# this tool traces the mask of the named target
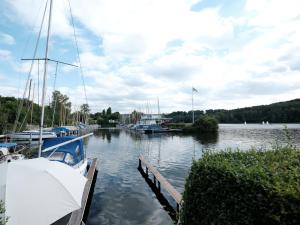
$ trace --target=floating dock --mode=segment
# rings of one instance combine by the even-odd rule
[[[175,201],[176,203],[176,218],[173,217],[171,212],[170,216],[174,219],[178,220],[179,218],[180,209],[182,205],[182,195],[170,184],[168,180],[159,173],[157,169],[148,162],[145,160],[143,156],[139,156],[139,164],[138,168],[140,172],[144,175],[147,182],[151,181],[150,180],[149,177],[149,173],[150,171],[153,175],[153,181],[152,183],[154,187],[152,189],[155,193],[159,199],[158,199],[162,204],[162,202],[167,205],[165,206],[169,209],[170,205],[164,196],[162,195],[161,190],[162,187],[166,190]],[[144,172],[143,165],[145,166],[145,170]],[[152,184],[147,183],[150,185]]]
[[[91,163],[86,177],[88,180],[85,186],[83,195],[82,200],[81,208],[73,212],[71,215],[68,225],[84,225],[86,222],[92,197],[93,193],[94,186],[96,181],[98,171],[97,170],[97,160],[98,159],[94,158]]]
[[[97,160],[95,157],[91,162],[90,166],[88,170],[86,178],[88,179],[84,189],[84,191],[82,199],[81,208],[65,216],[51,225],[85,225],[88,215],[90,206],[92,199],[98,171],[97,170]]]

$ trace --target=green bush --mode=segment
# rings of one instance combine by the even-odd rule
[[[195,131],[203,133],[214,133],[218,131],[218,122],[215,118],[210,116],[205,115],[196,120],[192,126],[193,127],[187,128],[187,131]]]
[[[213,154],[214,153],[205,153],[202,159],[193,163],[191,170],[186,182],[183,198],[184,202],[181,214],[181,221],[183,225],[276,225],[300,225],[300,152],[296,149],[292,147],[282,147],[263,152],[252,149],[246,152],[230,151]]]

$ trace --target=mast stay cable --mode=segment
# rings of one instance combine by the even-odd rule
[[[13,128],[12,132],[14,133],[16,131],[18,124],[18,123],[23,106],[24,101],[27,90],[29,83],[29,82],[33,68],[34,60],[32,60],[30,67],[29,73],[28,74],[26,83],[25,88],[22,99],[19,103],[18,109],[16,117]],[[44,22],[46,12],[48,3],[48,0],[47,0],[45,5],[45,9],[44,10],[41,24],[37,39],[36,44],[34,51],[33,58],[35,58],[37,53],[38,48],[40,40],[42,29]]]
[[[79,64],[81,77],[84,88],[85,100],[87,105],[88,105],[88,101],[87,97],[86,88],[84,77],[82,66],[81,62],[80,57],[79,51],[77,38],[74,22],[72,10],[70,0],[68,0],[69,8],[73,30],[74,39],[76,47],[78,62]],[[88,113],[86,113],[85,118],[85,123],[87,123],[88,117]]]

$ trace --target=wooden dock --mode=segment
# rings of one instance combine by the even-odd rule
[[[82,200],[82,207],[72,213],[70,219],[68,223],[68,225],[84,225],[86,221],[87,216],[89,209],[88,202],[90,202],[93,194],[91,190],[93,187],[95,183],[97,175],[97,160],[95,157],[92,161],[86,177],[88,180],[85,186],[83,195]]]
[[[139,159],[139,165],[138,169],[145,173],[147,177],[149,176],[149,172],[151,172],[153,175],[153,182],[160,194],[161,192],[161,187],[163,187],[170,195],[176,202],[177,205],[176,210],[177,215],[179,214],[182,203],[182,195],[170,184],[168,180],[159,173],[157,169],[148,162],[145,160],[143,156],[140,156]],[[145,167],[146,171],[143,170],[143,164]]]

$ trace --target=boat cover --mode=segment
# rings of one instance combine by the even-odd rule
[[[56,133],[65,132],[65,133],[69,133],[70,131],[68,128],[64,127],[55,127],[57,128],[53,128],[52,131]]]
[[[78,209],[81,207],[82,196],[87,179],[70,166],[59,162],[49,160],[41,157],[33,159],[16,161],[8,164],[7,173],[5,205],[6,207],[6,214],[9,218],[7,225],[48,225],[58,220],[69,213]]]
[[[55,152],[62,152],[71,154],[74,160],[73,159],[74,163],[71,166],[75,165],[84,160],[85,154],[83,144],[83,140],[81,139],[62,146],[60,146],[57,150],[56,148]],[[55,145],[71,140],[79,137],[73,136],[67,136],[63,137],[60,137],[49,139],[44,140],[42,147],[42,151],[43,151],[42,155],[43,157],[47,157],[55,150],[48,151],[49,152],[44,152],[44,149],[48,148]],[[63,162],[64,162],[64,159],[58,161]]]
[[[17,144],[15,143],[0,143],[0,148],[3,147],[4,147],[8,148],[17,146]]]

